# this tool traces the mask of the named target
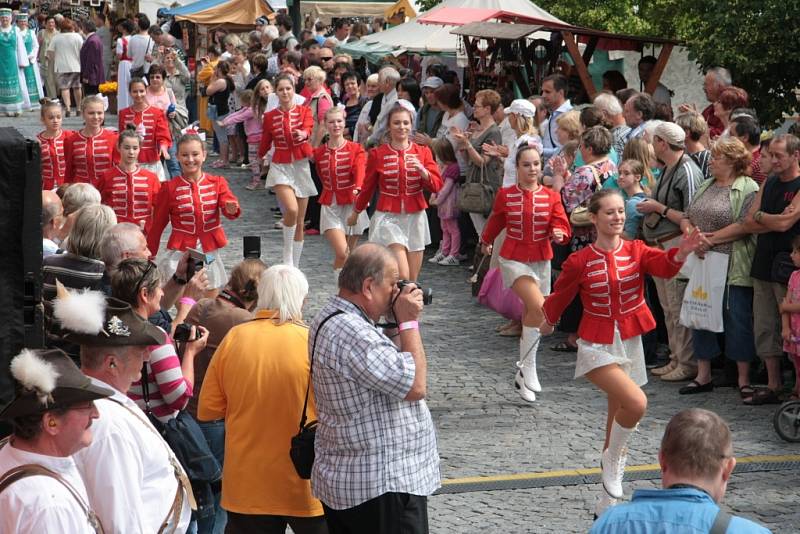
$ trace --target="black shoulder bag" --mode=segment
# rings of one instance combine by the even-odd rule
[[[185,410],[180,410],[176,416],[165,423],[163,423],[152,414],[149,403],[149,396],[147,374],[147,363],[143,364],[141,380],[143,399],[145,403],[145,413],[155,428],[162,436],[174,453],[177,459],[186,472],[187,476],[191,482],[198,482],[213,483],[219,481],[222,475],[222,468],[210,449],[204,435],[195,419]]]
[[[314,446],[317,421],[315,420],[307,423],[307,409],[310,389],[312,381],[314,358],[314,353],[318,336],[326,322],[335,316],[345,312],[338,310],[322,320],[315,334],[312,344],[310,356],[310,370],[309,377],[299,428],[299,432],[291,440],[290,457],[297,473],[300,478],[306,480],[310,479],[315,456]]]

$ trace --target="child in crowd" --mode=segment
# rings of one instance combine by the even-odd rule
[[[151,105],[147,99],[147,88],[145,82],[140,78],[133,78],[129,83],[129,91],[132,101],[132,106],[120,110],[118,118],[118,130],[123,131],[128,124],[133,124],[142,141],[139,156],[139,166],[153,173],[157,176],[160,182],[167,181],[167,175],[160,159],[170,160],[169,149],[172,143],[172,137],[164,110]]]
[[[779,308],[782,320],[782,335],[784,342],[784,351],[788,353],[795,367],[796,378],[791,400],[800,400],[800,236],[795,236],[792,242],[791,260],[797,269],[791,274],[788,284],[787,293]]]
[[[625,200],[625,212],[626,218],[622,237],[629,240],[639,238],[641,222],[644,214],[637,212],[636,205],[647,198],[642,188],[641,183],[644,172],[644,167],[640,161],[629,159],[622,162],[619,167],[618,187],[624,192]]]
[[[458,195],[459,168],[452,145],[447,139],[441,138],[434,141],[432,148],[442,174],[444,184],[439,193],[431,195],[431,203],[437,206],[437,210],[440,223],[442,236],[439,250],[428,262],[448,266],[459,265],[460,233],[458,225],[459,211],[457,207]]]
[[[111,168],[119,159],[116,149],[117,141],[117,132],[103,128],[105,117],[105,103],[101,95],[92,95],[82,99],[80,106],[84,127],[74,133],[65,143],[65,155],[67,166],[65,181],[71,183],[89,183],[95,186],[104,172]]]
[[[73,136],[75,132],[62,130],[63,111],[60,101],[45,98],[40,100],[41,110],[41,121],[46,129],[36,135],[40,145],[42,186],[42,190],[54,190],[65,182],[66,170],[65,142]]]
[[[251,180],[246,188],[253,191],[261,185],[261,159],[257,157],[257,153],[263,130],[263,116],[269,92],[264,92],[270,88],[268,80],[261,80],[253,90],[245,90],[238,96],[243,107],[238,111],[231,113],[220,121],[220,125],[226,127],[244,122],[245,131],[247,136],[247,143],[251,174]]]

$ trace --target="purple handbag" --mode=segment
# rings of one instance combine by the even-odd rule
[[[520,298],[509,288],[504,288],[500,267],[489,269],[485,276],[478,295],[478,300],[480,304],[489,308],[495,311],[507,319],[512,320],[521,320],[524,312],[524,307]]]

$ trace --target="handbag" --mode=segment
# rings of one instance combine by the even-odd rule
[[[307,423],[307,413],[308,401],[313,372],[314,357],[314,353],[319,333],[326,322],[335,316],[345,312],[338,310],[322,320],[313,339],[310,356],[310,369],[309,376],[302,413],[300,421],[298,434],[292,437],[290,449],[290,457],[297,473],[300,478],[306,480],[310,479],[315,457],[314,445],[317,423],[316,419]]]
[[[591,196],[571,211],[569,218],[570,224],[574,227],[579,228],[592,226],[593,224],[591,220],[590,213],[588,206]],[[595,185],[593,192],[596,192],[602,185],[599,179],[598,173],[594,166],[590,164],[589,167],[593,174]]]
[[[773,259],[771,267],[771,277],[772,281],[785,285],[788,284],[789,278],[796,268],[791,258],[790,252],[783,251],[776,254]]]
[[[495,311],[507,319],[520,321],[523,314],[524,307],[520,298],[515,294],[511,288],[504,287],[501,270],[498,266],[489,270],[483,280],[478,296],[479,303]]]
[[[219,481],[222,477],[222,469],[218,461],[211,451],[205,438],[196,420],[186,410],[180,410],[177,415],[165,423],[161,422],[152,412],[149,403],[149,396],[147,376],[147,363],[143,364],[141,380],[143,397],[145,404],[145,413],[155,428],[162,436],[174,453],[177,459],[186,472],[187,476],[191,482],[200,482],[213,483]]]
[[[726,289],[726,284],[729,258],[727,254],[710,251],[706,253],[703,259],[698,258],[696,254],[691,254],[687,260],[691,265],[691,273],[683,297],[679,320],[680,324],[688,328],[720,333],[724,331],[723,314],[723,300]]]
[[[142,66],[130,69],[130,79],[139,78],[144,78],[146,74],[144,63]],[[148,41],[145,50],[145,55],[149,54],[152,38],[148,38]]]
[[[462,185],[459,192],[458,203],[458,210],[469,213],[475,213],[487,215],[491,212],[494,200],[494,192],[491,186],[485,183],[485,165],[481,165],[481,174],[479,182],[469,182]]]

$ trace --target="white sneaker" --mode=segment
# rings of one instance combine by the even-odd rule
[[[279,220],[275,222],[273,226],[274,229],[279,229],[279,230],[284,228],[284,226],[281,220]]]
[[[428,262],[431,263],[435,264],[440,262],[441,260],[445,258],[445,256],[442,252],[441,250],[440,250],[436,252],[434,256],[429,259]]]
[[[448,256],[441,259],[438,263],[439,265],[448,266],[456,266],[461,265],[459,261],[456,257],[452,256]]]

